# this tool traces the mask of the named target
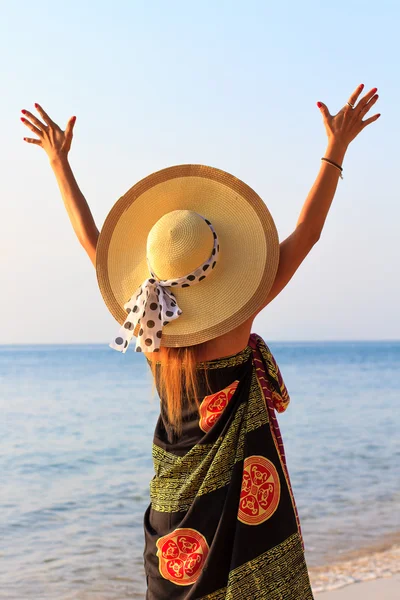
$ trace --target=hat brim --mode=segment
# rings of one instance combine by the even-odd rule
[[[99,237],[96,253],[96,270],[99,287],[106,305],[116,320],[122,325],[127,316],[124,305],[149,275],[146,257],[147,236],[153,226],[165,213],[180,209],[193,210],[210,220],[218,234],[220,245],[220,256],[214,271],[204,280],[188,288],[173,290],[183,314],[163,328],[161,345],[171,347],[188,346],[208,341],[232,330],[256,313],[265,301],[275,279],[279,261],[279,243],[277,231],[270,212],[259,196],[245,183],[224,171],[203,165],[179,165],[156,172],[137,183],[115,203],[105,221]]]

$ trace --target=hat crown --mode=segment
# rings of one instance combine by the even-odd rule
[[[162,216],[153,226],[148,235],[147,242],[147,257],[152,270],[160,280],[165,280],[179,278],[191,273],[208,260],[213,248],[214,239],[212,231],[203,217],[194,211],[188,210],[174,210]]]

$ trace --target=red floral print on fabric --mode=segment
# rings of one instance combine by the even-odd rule
[[[222,390],[214,394],[205,397],[200,406],[200,418],[199,425],[203,432],[208,432],[219,418],[233,396],[237,388],[239,381],[237,380]]]
[[[245,459],[244,463],[242,484],[238,514],[238,519],[243,523],[249,525],[258,525],[264,522],[273,515],[279,503],[280,497],[280,482],[278,473],[275,467],[271,461],[264,457],[255,455]]]
[[[157,556],[159,559],[159,570],[162,576],[166,579],[177,585],[191,585],[197,580],[200,575],[209,551],[209,547],[206,540],[203,535],[194,529],[184,528],[178,528],[171,533],[160,538],[156,543],[158,551]]]

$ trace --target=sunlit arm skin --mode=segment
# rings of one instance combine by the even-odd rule
[[[341,170],[322,160],[320,170],[301,210],[295,229],[292,234],[280,244],[280,258],[277,274],[273,285],[261,310],[278,295],[290,280],[310,251],[319,239],[335,194]],[[355,105],[362,91],[364,86],[360,84],[350,97],[348,102],[337,115],[331,116],[325,104],[318,102],[317,104],[321,111],[328,138],[328,144],[324,157],[342,166],[345,155],[350,143],[365,127],[379,118],[379,113],[365,120],[363,118],[378,99],[377,88],[371,90]]]
[[[39,138],[23,138],[26,142],[40,146],[44,149],[49,159],[50,165],[56,178],[71,223],[79,241],[86,251],[91,261],[95,266],[96,249],[99,233],[88,205],[76,181],[68,160],[68,155],[71,145],[76,117],[70,118],[64,131],[53,121],[40,105],[34,104],[42,120],[39,119],[29,111],[21,110],[24,115],[20,120]]]
[[[22,118],[23,123],[39,138],[23,138],[26,142],[40,146],[45,150],[58,183],[65,206],[77,237],[92,261],[95,265],[96,249],[99,233],[88,205],[76,181],[68,161],[68,155],[71,145],[76,117],[70,118],[64,131],[50,118],[40,105],[34,104],[42,120],[26,110],[21,111],[27,118]],[[319,239],[337,187],[340,170],[328,163],[322,162],[318,175],[301,210],[294,232],[280,244],[280,259],[276,278],[272,288],[261,309],[280,293],[290,280],[311,249]],[[324,103],[317,103],[322,115],[328,138],[328,144],[324,157],[338,164],[342,165],[349,144],[366,126],[378,119],[379,113],[363,121],[364,117],[378,99],[377,88],[371,90],[356,104],[364,86],[359,85],[350,97],[348,103],[333,117]]]
[[[60,156],[51,160],[50,163],[55,176],[71,223],[79,241],[87,253],[93,265],[95,265],[96,255],[96,250],[99,233],[87,202],[77,183],[67,158]]]

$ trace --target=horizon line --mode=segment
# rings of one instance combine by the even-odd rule
[[[296,344],[317,343],[347,343],[392,342],[400,342],[400,338],[378,338],[362,339],[356,338],[352,339],[303,339],[299,340],[275,339],[269,339],[266,343],[287,343],[291,344],[298,343]],[[109,347],[109,342],[28,342],[24,343],[0,343],[0,347],[17,347],[40,346],[105,346]]]

